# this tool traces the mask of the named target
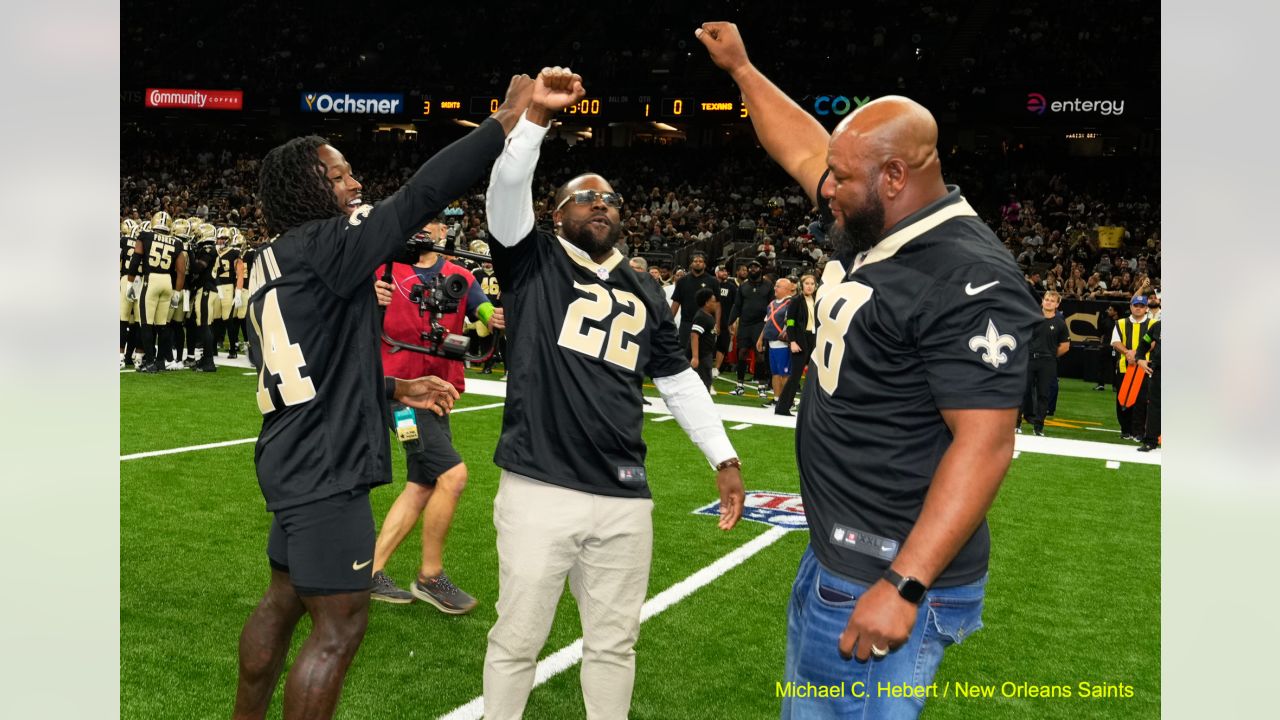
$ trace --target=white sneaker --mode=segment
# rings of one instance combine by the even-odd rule
[[[718,368],[712,368],[711,371],[711,376],[713,379],[717,378],[720,374],[720,372]]]
[[[715,390],[714,386],[708,386],[708,389],[710,396],[714,397],[717,395],[717,391]]]
[[[181,362],[174,361],[165,363],[165,369],[170,371],[177,370],[182,370],[183,366]]]

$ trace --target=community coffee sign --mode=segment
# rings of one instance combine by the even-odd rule
[[[243,92],[239,90],[170,89],[160,89],[150,88],[146,90],[145,103],[148,108],[176,108],[202,110],[243,110]]]

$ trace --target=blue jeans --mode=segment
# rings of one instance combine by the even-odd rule
[[[929,689],[946,647],[959,642],[982,627],[981,615],[987,577],[966,585],[928,590],[907,643],[880,659],[871,658],[867,663],[843,659],[838,652],[838,642],[858,598],[869,588],[832,574],[820,565],[810,546],[806,548],[800,563],[789,604],[785,675],[779,691],[783,698],[781,718],[787,720],[869,718],[894,720],[919,717],[927,697],[935,697]]]

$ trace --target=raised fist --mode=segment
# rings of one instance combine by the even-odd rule
[[[543,68],[535,81],[532,102],[552,113],[557,112],[581,100],[586,94],[581,77],[569,69],[558,67]]]
[[[744,43],[735,24],[727,22],[707,22],[695,30],[695,37],[707,48],[712,60],[717,66],[731,74],[749,64]]]

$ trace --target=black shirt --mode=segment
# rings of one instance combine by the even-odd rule
[[[728,329],[732,321],[730,317],[736,299],[738,287],[736,282],[731,278],[727,278],[719,287],[719,301],[721,308],[719,333],[724,334],[728,334]]]
[[[122,235],[120,243],[120,253],[119,257],[120,267],[120,276],[125,277],[132,271],[133,259],[135,248],[135,239]]]
[[[1056,357],[1059,343],[1068,342],[1070,337],[1065,320],[1062,316],[1056,315],[1052,318],[1046,318],[1042,316],[1034,327],[1028,347],[1032,355],[1038,358],[1042,356]]]
[[[472,272],[478,284],[490,303],[496,308],[501,306],[501,287],[495,271],[491,270],[486,270],[482,267],[479,267]]]
[[[650,498],[644,467],[646,447],[642,437],[642,383],[645,375],[664,378],[690,368],[677,342],[676,329],[664,295],[653,289],[615,250],[603,264],[597,264],[554,235],[535,228],[511,249],[496,242],[492,249],[494,264],[506,299],[509,378],[503,425],[494,460],[502,468],[551,484],[604,496]]]
[[[216,290],[217,283],[214,277],[214,268],[217,258],[216,248],[213,241],[203,241],[197,243],[192,254],[190,269],[192,289],[211,290]]]
[[[147,231],[143,231],[138,238],[142,241],[141,272],[148,274],[156,273],[173,275],[176,271],[177,264],[176,259],[184,250],[184,246],[181,240],[173,236]]]
[[[1013,259],[953,187],[945,197],[900,222],[868,255],[865,263],[849,274],[839,260],[828,263],[816,302],[817,340],[797,424],[796,447],[804,506],[815,554],[826,569],[861,583],[874,583],[896,555],[915,524],[940,461],[952,440],[940,409],[1017,408],[1025,390],[1028,341],[1039,311]],[[990,538],[985,520],[933,584],[943,587],[973,582],[986,573]]]
[[[716,351],[715,318],[703,309],[699,307],[691,322],[690,332],[699,336],[698,356],[701,362],[713,362]]]
[[[264,421],[255,451],[258,481],[270,511],[302,504],[355,488],[385,484],[392,478],[387,430],[388,408],[384,392],[373,278],[376,270],[401,252],[408,237],[481,178],[502,150],[505,135],[497,121],[486,120],[480,127],[433,156],[391,197],[372,206],[364,205],[352,215],[312,221],[288,230],[272,243],[260,249],[250,283],[248,335],[251,360],[259,374],[257,400]]]
[[[214,273],[218,284],[231,284],[235,282],[236,278],[235,269],[236,261],[240,259],[240,251],[229,247],[218,253]]]
[[[748,280],[739,285],[731,315],[730,321],[739,320],[739,336],[749,336],[754,344],[756,333],[747,333],[743,331],[747,328],[757,328],[764,323],[766,310],[774,295],[772,285],[764,280],[763,276],[756,282]]]
[[[698,310],[696,295],[699,289],[709,288],[714,292],[719,293],[719,281],[712,275],[705,272],[699,276],[695,276],[691,273],[684,275],[675,285],[672,300],[680,305],[681,311],[681,333],[684,334],[693,323],[693,316]]]

